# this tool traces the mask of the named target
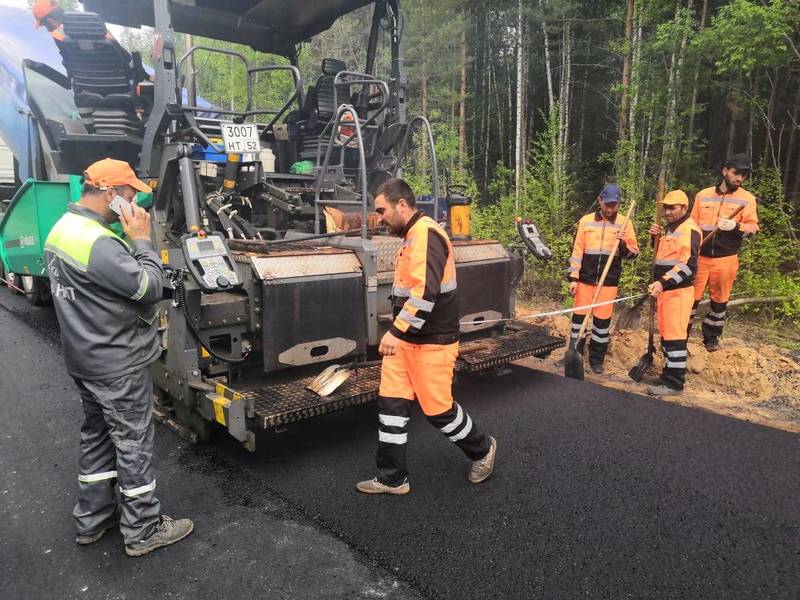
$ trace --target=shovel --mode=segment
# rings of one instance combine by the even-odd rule
[[[570,346],[565,355],[564,363],[565,373],[565,377],[581,380],[584,380],[584,366],[583,355],[575,349],[576,345],[582,338],[593,310],[589,310],[583,320],[581,327],[575,340],[570,342]],[[610,267],[620,244],[617,238],[596,286],[591,303],[592,304],[596,303]],[[633,199],[623,220],[621,230],[624,232],[636,203]]]
[[[307,389],[323,397],[329,396],[331,394],[349,379],[353,371],[362,368],[377,366],[382,365],[382,359],[368,361],[347,363],[342,365],[331,365],[324,370],[305,387]],[[460,351],[459,356],[475,352],[489,349],[491,344],[486,343],[473,346]]]
[[[650,311],[648,335],[648,347],[647,351],[640,359],[636,365],[629,370],[628,376],[633,380],[637,382],[641,382],[647,372],[653,364],[655,351],[654,338],[654,328],[657,300],[650,295]]]

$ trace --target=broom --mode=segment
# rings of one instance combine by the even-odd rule
[[[565,355],[565,360],[564,364],[566,377],[580,380],[584,380],[584,374],[583,355],[575,349],[577,343],[581,339],[593,311],[589,310],[584,318],[576,339],[570,341],[570,346]],[[606,277],[619,246],[619,239],[616,239],[614,245],[605,265],[597,284],[592,300],[591,304],[595,304],[598,298]],[[629,220],[636,203],[634,199],[631,203],[623,221],[621,230],[624,231]]]

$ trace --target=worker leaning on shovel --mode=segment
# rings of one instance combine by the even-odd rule
[[[679,395],[684,390],[687,359],[687,329],[694,299],[694,284],[702,235],[699,228],[690,217],[688,211],[688,196],[678,189],[668,193],[659,203],[663,205],[666,228],[653,224],[649,231],[652,236],[660,236],[653,267],[653,281],[648,288],[649,293],[657,300],[658,329],[665,361],[659,384],[649,388],[647,392],[658,396]]]
[[[623,218],[617,215],[622,193],[616,185],[605,185],[598,198],[598,209],[592,214],[586,215],[579,221],[568,270],[569,292],[575,299],[575,306],[585,306],[591,304],[601,274],[617,240],[619,240],[619,247],[596,301],[602,302],[616,300],[623,259],[633,259],[640,253],[633,225],[629,220],[622,229]],[[599,374],[603,372],[603,364],[609,343],[613,303],[591,309],[593,316],[589,354],[590,366],[593,372]],[[571,336],[573,340],[577,338],[585,316],[590,309],[575,310],[572,317]],[[579,341],[575,346],[580,354],[586,339]]]
[[[702,331],[705,347],[710,353],[720,349],[719,337],[722,333],[730,294],[738,272],[739,264],[738,255],[744,234],[754,234],[759,230],[756,198],[741,186],[751,170],[750,160],[745,154],[737,154],[727,159],[722,170],[723,180],[716,186],[707,188],[697,193],[691,215],[705,236],[713,232],[715,236],[702,245],[698,265],[697,277],[695,281],[695,300],[692,312],[692,321],[707,286],[710,293],[710,309],[702,323]]]
[[[356,486],[360,492],[370,494],[407,494],[410,490],[406,458],[407,432],[412,402],[416,399],[429,422],[457,445],[472,462],[468,477],[469,481],[477,484],[489,477],[493,469],[497,444],[494,438],[486,435],[452,396],[452,378],[458,353],[459,315],[454,251],[445,231],[432,219],[416,208],[415,196],[405,180],[394,178],[383,183],[375,195],[375,209],[392,233],[404,239],[397,257],[392,295],[394,322],[380,341],[379,351],[383,355],[378,405],[379,428],[376,478],[359,482]]]

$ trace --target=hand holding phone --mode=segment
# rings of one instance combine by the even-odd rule
[[[129,204],[127,200],[123,197],[117,194],[112,200],[109,205],[110,210],[111,210],[119,216],[122,216],[123,205],[124,206]]]
[[[123,208],[120,217],[120,222],[125,233],[129,238],[134,239],[151,240],[151,221],[149,213],[135,204],[135,202],[127,204],[127,208]]]

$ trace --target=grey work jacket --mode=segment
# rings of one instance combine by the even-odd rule
[[[153,362],[161,353],[155,322],[156,303],[161,300],[164,281],[164,273],[152,242],[134,239],[130,245],[111,230],[104,219],[89,209],[77,204],[70,204],[67,211],[51,230],[45,245],[45,258],[56,312],[61,330],[63,352],[68,373],[77,379],[92,380],[116,378],[135,371]]]

